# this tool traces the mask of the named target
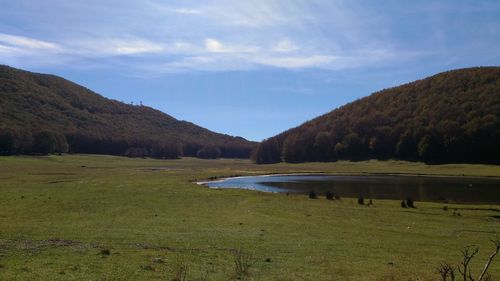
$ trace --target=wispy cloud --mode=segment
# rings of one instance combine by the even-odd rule
[[[18,49],[9,46],[1,45],[0,46],[0,54],[12,54],[16,52],[17,50]]]
[[[300,49],[299,48],[295,43],[288,39],[283,39],[275,44],[272,48],[273,51],[278,52],[283,52],[283,53],[296,51]]]
[[[223,44],[219,41],[215,39],[211,38],[207,38],[206,40],[205,38],[205,48],[208,52],[217,53],[231,53],[235,54],[240,53],[240,54],[245,53],[254,53],[259,51],[260,47],[254,46],[239,45],[233,44],[229,45]]]
[[[0,33],[0,42],[13,48],[26,49],[38,50],[53,51],[60,51],[62,47],[57,44],[45,41],[35,39],[26,37],[8,34]]]
[[[195,15],[203,13],[199,10],[186,8],[175,8],[171,10],[173,11],[173,12],[181,14]]]
[[[260,64],[283,68],[295,69],[298,68],[308,68],[312,67],[321,68],[326,68],[337,59],[333,56],[321,55],[313,55],[311,56],[301,56],[279,57],[267,57],[257,58],[255,61]]]
[[[28,64],[33,66],[36,65],[47,65],[62,64],[66,63],[66,59],[61,57],[63,54],[64,50],[63,46],[52,42],[16,35],[0,33],[0,63],[6,64],[10,64],[15,66]]]
[[[198,15],[203,14],[203,11],[198,9],[185,7],[179,7],[171,6],[157,2],[151,1],[146,1],[146,5],[148,5],[154,9],[159,12],[170,14],[194,15]]]
[[[157,42],[141,38],[128,36],[121,38],[92,38],[67,40],[66,45],[24,37],[6,34],[0,34],[0,58],[5,58],[39,57],[54,64],[59,57],[64,57],[59,63],[65,63],[88,58],[108,58],[126,56],[140,56],[150,60],[145,65],[150,72],[154,72],[154,67],[158,68],[158,73],[164,73],[184,71],[224,71],[257,69],[261,67],[271,67],[289,69],[316,68],[325,69],[339,69],[365,66],[386,60],[390,60],[402,54],[392,50],[378,49],[369,49],[331,52],[322,52],[315,49],[299,48],[295,43],[288,39],[283,39],[260,46],[252,44],[232,43],[223,43],[219,40],[214,38],[206,38],[201,42],[186,42],[182,41],[166,42]],[[143,69],[146,67],[139,65],[131,65],[127,68]]]
[[[70,43],[74,53],[81,54],[88,56],[113,56],[128,55],[151,54],[163,52],[165,48],[162,44],[139,38],[107,38],[103,39],[91,39],[75,40]]]
[[[449,33],[442,22],[449,19],[438,20],[446,9],[418,9],[418,7],[433,7],[432,3],[417,5],[412,11],[401,11],[402,15],[396,18],[385,16],[389,12],[372,5],[367,9],[362,1],[345,1],[319,0],[314,2],[303,0],[274,0],[232,1],[228,0],[186,1],[171,1],[147,0],[145,4],[125,3],[115,11],[109,8],[102,9],[96,4],[92,11],[99,14],[89,17],[76,17],[81,21],[78,26],[66,29],[53,26],[51,31],[37,33],[31,37],[7,32],[0,33],[0,62],[5,61],[42,58],[55,62],[59,60],[61,64],[71,61],[70,67],[77,61],[92,60],[100,65],[141,70],[146,67],[152,70],[157,64],[159,73],[181,71],[213,71],[250,70],[272,67],[287,69],[299,69],[316,68],[328,70],[336,70],[388,65],[416,60],[433,52],[450,53],[448,49],[461,47],[449,44]],[[491,36],[500,28],[497,22],[482,25],[488,27],[476,31]],[[429,13],[418,25],[404,20],[405,16],[414,17],[418,15]],[[408,31],[419,28],[431,31],[408,36]],[[84,6],[75,4],[75,11],[81,10]],[[80,26],[90,26],[89,30],[78,30]],[[439,5],[447,7],[451,4],[447,2]],[[458,22],[455,29],[465,25]],[[461,13],[460,8],[452,13]],[[66,9],[73,4],[65,4]],[[464,30],[470,32],[470,28]]]
[[[292,24],[298,24],[306,20],[313,20],[312,16],[299,12],[304,10],[304,1],[270,1],[266,0],[240,1],[223,0],[221,1],[208,1],[198,2],[191,6],[181,6],[177,7],[157,1],[148,1],[149,5],[155,8],[157,12],[168,14],[176,13],[180,14],[197,16],[207,21],[216,22],[221,25],[247,27],[261,27]]]
[[[218,41],[214,39],[210,38],[209,38],[205,40],[205,48],[210,52],[220,53],[224,53],[233,52],[232,50],[227,48],[224,46]]]

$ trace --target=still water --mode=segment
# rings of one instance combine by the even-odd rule
[[[236,188],[278,193],[289,193],[308,194],[311,190],[320,196],[329,191],[340,197],[363,197],[367,199],[404,199],[411,198],[417,201],[444,201],[462,203],[485,203],[500,204],[500,179],[494,178],[443,177],[417,176],[367,175],[353,176],[325,175],[282,175],[260,176],[238,177],[204,183],[211,188]]]

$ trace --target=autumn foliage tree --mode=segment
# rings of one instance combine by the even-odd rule
[[[106,98],[67,80],[55,76],[28,72],[0,65],[0,155],[64,153],[82,153],[124,155],[132,157],[177,158],[183,156],[197,156],[199,151],[206,147],[216,147],[219,152],[210,154],[213,156],[233,158],[248,158],[256,144],[242,138],[219,134],[185,121],[181,121],[155,109],[141,105],[133,105]]]
[[[366,159],[386,159],[390,158],[438,163],[500,163],[500,75],[500,67],[480,67],[456,70],[443,73],[397,87],[381,91],[343,106],[319,117],[262,142],[254,153],[253,159],[258,163],[322,161],[335,161],[339,159],[361,160]]]

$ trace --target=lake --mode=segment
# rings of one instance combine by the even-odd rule
[[[322,196],[328,191],[340,197],[350,197],[354,198],[363,197],[367,199],[393,199],[400,200],[410,198],[416,201],[434,201],[464,203],[483,203],[500,204],[500,179],[494,178],[448,177],[416,176],[386,175],[340,175],[297,174],[293,175],[278,175],[237,177],[202,183],[211,188],[235,188],[277,193],[284,193],[307,194],[313,190],[318,196]]]

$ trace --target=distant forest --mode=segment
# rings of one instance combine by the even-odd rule
[[[191,156],[203,158],[216,158],[220,157],[237,158],[248,158],[256,143],[250,142],[242,138],[215,133],[191,123],[179,120],[152,108],[140,105],[131,105],[105,98],[83,87],[57,76],[33,73],[16,69],[6,66],[0,66],[0,155],[66,153],[85,153],[119,155],[134,157],[174,158],[181,156]]]
[[[357,160],[372,159],[387,159],[391,158],[432,163],[500,163],[500,67],[482,67],[456,70],[447,72],[397,87],[381,91],[348,104],[319,117],[262,142],[254,152],[252,158],[258,163],[325,161],[335,161],[341,159]]]

